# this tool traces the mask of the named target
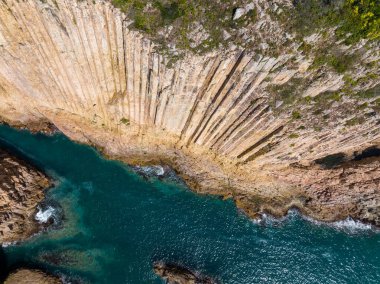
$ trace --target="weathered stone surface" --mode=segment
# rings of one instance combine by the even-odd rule
[[[323,169],[316,167],[309,169],[296,169],[287,175],[281,176],[291,183],[299,186],[304,189],[305,200],[304,207],[305,213],[321,220],[328,221],[342,220],[349,216],[355,219],[380,226],[380,157],[374,157],[356,161],[346,162],[342,166],[332,169]]]
[[[44,272],[38,270],[20,269],[19,269],[8,276],[4,283],[7,284],[58,284],[62,283],[59,278],[45,274]]]
[[[240,18],[244,15],[250,11],[254,9],[254,7],[255,7],[253,3],[250,3],[248,4],[244,7],[242,8],[240,7],[236,9],[233,16],[233,20],[236,20]]]
[[[38,203],[42,201],[44,197],[44,192],[51,184],[49,180],[44,174],[25,162],[11,155],[0,148],[0,244],[22,240],[30,236],[39,229],[34,217]]]
[[[206,276],[198,275],[190,270],[184,267],[178,265],[172,264],[167,264],[158,262],[154,264],[154,272],[165,280],[167,284],[216,284],[216,281]]]
[[[283,214],[290,205],[299,207],[323,220],[331,220],[328,216],[306,199],[319,190],[309,189],[310,183],[298,181],[314,175],[314,161],[335,153],[343,153],[348,156],[371,146],[380,146],[379,110],[375,106],[375,98],[365,99],[359,109],[357,101],[349,96],[320,109],[318,103],[311,101],[323,93],[342,89],[348,80],[360,80],[353,90],[367,90],[378,85],[380,46],[362,41],[350,47],[335,43],[342,52],[354,53],[361,58],[351,71],[343,75],[324,67],[311,69],[313,58],[304,55],[295,36],[271,19],[271,1],[253,1],[258,19],[250,33],[264,39],[263,46],[271,42],[280,43],[277,54],[271,56],[247,52],[236,47],[226,50],[216,50],[201,56],[189,54],[169,68],[169,59],[157,52],[153,43],[138,32],[129,28],[128,19],[107,1],[81,1],[67,0],[27,1],[5,0],[0,3],[0,114],[3,120],[13,124],[29,125],[40,121],[51,122],[72,139],[98,146],[108,155],[135,164],[168,164],[176,168],[192,188],[200,192],[220,194],[233,197],[240,206],[252,216],[265,209]],[[287,106],[283,99],[273,100],[275,95],[283,95],[277,88],[285,88],[288,96],[295,92],[308,103]],[[327,33],[313,35],[302,40],[310,45],[322,48],[330,37]],[[320,186],[334,181],[334,171],[325,170],[310,181]],[[358,181],[355,186],[359,196],[375,190],[371,196],[377,198],[378,185],[362,187]],[[343,194],[348,186],[347,179],[340,179]],[[305,168],[302,173],[291,166],[294,162]],[[328,208],[334,208],[339,202],[332,199]],[[322,97],[320,105],[326,103]]]

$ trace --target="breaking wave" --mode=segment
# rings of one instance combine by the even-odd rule
[[[35,216],[35,220],[39,222],[40,223],[47,223],[52,217],[53,219],[54,214],[56,210],[53,207],[49,206],[45,209],[45,210],[40,207],[38,207],[38,211]]]
[[[34,217],[34,218],[42,227],[46,229],[50,228],[54,228],[56,229],[61,227],[63,219],[63,210],[58,202],[54,201],[49,198],[43,201],[38,205],[37,210],[38,210]]]
[[[362,222],[349,217],[343,220],[332,222],[324,222],[312,219],[313,218],[302,216],[304,219],[318,226],[326,226],[331,227],[340,231],[343,231],[350,234],[356,234],[366,232],[379,232],[379,230],[374,226],[370,224],[364,223]]]
[[[260,218],[253,220],[253,222],[259,225],[267,226],[269,227],[278,226],[290,221],[295,220],[300,218],[309,222],[317,226],[325,226],[333,228],[337,230],[345,232],[351,234],[355,234],[369,232],[380,232],[380,230],[374,226],[349,217],[343,220],[332,222],[327,222],[316,220],[310,217],[303,215],[296,209],[290,209],[285,217],[278,218],[266,213],[262,213]]]
[[[158,165],[155,165],[151,166],[138,166],[134,167],[137,172],[145,175],[150,177],[152,176],[156,176],[160,177],[164,176],[165,172],[165,170],[162,166]]]

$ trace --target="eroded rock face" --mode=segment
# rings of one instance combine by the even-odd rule
[[[319,219],[327,221],[343,220],[348,216],[380,227],[380,157],[374,157],[356,161],[349,161],[338,167],[331,169],[323,169],[319,167],[314,167],[310,170],[302,169],[294,169],[291,175],[282,177],[285,179],[292,179],[288,181],[298,185],[304,190],[305,198],[305,213],[313,216]]]
[[[34,217],[38,203],[42,201],[44,197],[44,191],[51,186],[51,183],[46,175],[24,161],[13,156],[4,150],[0,148],[0,237],[0,243],[11,242],[22,240],[30,236],[37,231],[38,227]]]
[[[5,281],[4,284],[32,284],[30,283],[37,284],[58,284],[62,283],[59,278],[52,276],[48,275],[42,271],[36,270],[22,269],[20,269],[10,274]]]
[[[184,267],[178,265],[172,264],[167,264],[159,262],[154,264],[154,272],[165,280],[167,284],[216,284],[217,282],[211,278],[206,276],[198,275],[190,270]]]

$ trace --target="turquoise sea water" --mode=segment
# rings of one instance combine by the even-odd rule
[[[215,197],[196,195],[179,184],[152,179],[146,180],[132,171],[129,167],[119,162],[106,160],[92,148],[74,143],[61,135],[49,137],[39,134],[35,135],[0,125],[0,146],[11,147],[12,151],[26,157],[56,180],[56,187],[49,191],[46,204],[63,211],[63,221],[59,227],[42,233],[21,244],[4,247],[0,260],[3,275],[8,270],[21,266],[41,268],[66,277],[73,283],[147,283],[163,283],[152,271],[152,262],[159,260],[178,263],[218,279],[223,283],[247,284],[252,283],[380,283],[380,234],[365,229],[352,232],[310,222],[295,214],[280,222],[272,221],[263,226],[251,221],[238,211],[232,201],[223,201]]]

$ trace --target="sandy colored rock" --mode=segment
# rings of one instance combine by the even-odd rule
[[[13,156],[0,148],[0,243],[12,242],[26,239],[38,231],[38,225],[34,218],[37,208],[38,203],[42,201],[44,197],[44,192],[51,184],[46,175],[24,161]]]
[[[48,275],[42,271],[36,270],[22,269],[20,269],[10,274],[5,281],[4,284],[58,284],[62,283],[59,278],[52,276]]]

